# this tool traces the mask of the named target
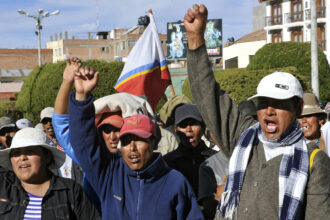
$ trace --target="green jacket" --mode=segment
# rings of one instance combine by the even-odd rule
[[[251,126],[255,122],[252,117],[243,115],[239,113],[237,106],[224,91],[220,90],[220,86],[215,80],[211,65],[207,54],[205,44],[195,50],[189,50],[187,55],[188,67],[188,75],[192,94],[206,125],[213,134],[222,147],[225,154],[230,157],[237,142],[242,132]],[[266,162],[262,141],[253,147],[250,160],[247,167],[240,197],[240,201],[234,219],[240,219],[244,220],[249,219],[278,219],[279,193],[279,187],[278,180],[280,163],[283,155],[280,155]],[[305,219],[328,219],[330,215],[330,159],[324,152],[320,152],[316,155],[306,188],[304,210],[302,214]],[[315,146],[312,142],[307,146],[310,153]]]

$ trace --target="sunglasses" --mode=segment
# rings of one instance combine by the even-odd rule
[[[40,122],[44,125],[48,123],[53,121],[52,120],[51,118],[45,118]]]
[[[7,134],[5,133],[15,132],[16,131],[15,127],[4,127],[6,128],[2,128],[0,131],[0,136],[4,136]]]

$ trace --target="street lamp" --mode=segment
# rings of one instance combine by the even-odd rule
[[[28,13],[20,9],[19,8],[18,13],[19,13],[25,16],[32,18],[36,20],[36,29],[37,31],[35,32],[38,37],[38,63],[40,67],[41,65],[41,40],[40,31],[42,28],[41,22],[43,18],[48,17],[53,15],[57,15],[61,12],[58,10],[54,11],[50,13],[51,12],[46,12],[42,9],[39,9],[38,11],[38,15],[31,15]]]

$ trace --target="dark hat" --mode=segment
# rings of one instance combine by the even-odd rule
[[[184,120],[188,118],[192,118],[202,123],[203,121],[202,117],[196,105],[197,104],[185,104],[176,108],[175,113],[175,125],[177,125]]]

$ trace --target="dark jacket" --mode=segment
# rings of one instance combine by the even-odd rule
[[[69,179],[58,177],[51,174],[50,186],[43,199],[42,204],[42,219],[46,220],[57,219],[63,219],[78,220],[82,219],[89,220],[99,219],[101,218],[91,202],[90,201],[80,185]],[[29,201],[29,197],[21,185],[18,179],[12,171],[0,171],[0,220],[19,220],[23,219]]]
[[[153,162],[144,169],[140,171],[134,171],[129,168],[121,157],[110,153],[107,148],[101,145],[94,122],[95,120],[95,109],[91,95],[87,100],[81,101],[75,100],[74,95],[71,93],[69,107],[69,117],[70,141],[75,152],[77,158],[85,172],[87,178],[100,198],[102,210],[102,215],[103,219],[138,219],[142,220],[155,219],[203,219],[202,214],[197,204],[196,198],[189,184],[182,174],[165,166],[161,154],[154,154]]]
[[[188,181],[191,185],[196,195],[198,195],[199,175],[199,170],[200,164],[206,160],[209,157],[217,152],[211,149],[209,149],[202,140],[199,145],[195,147],[187,147],[180,143],[177,149],[165,155],[164,159],[168,166],[182,173],[186,177]]]
[[[223,90],[221,90],[219,85],[215,80],[211,65],[207,54],[205,44],[194,50],[189,50],[187,56],[189,80],[193,97],[197,104],[205,123],[221,146],[225,154],[230,157],[235,146],[242,132],[243,132],[254,123],[253,118],[240,113],[237,106]],[[252,148],[243,183],[236,215],[234,213],[234,219],[278,219],[279,207],[279,185],[278,180],[280,163],[282,159],[282,154],[267,161],[266,161],[263,143],[260,141],[252,147]],[[306,187],[305,194],[304,210],[302,210],[301,216],[305,215],[302,219],[328,219],[330,215],[330,162],[329,157],[322,151],[315,156]],[[307,146],[309,153],[313,147],[311,142]]]

